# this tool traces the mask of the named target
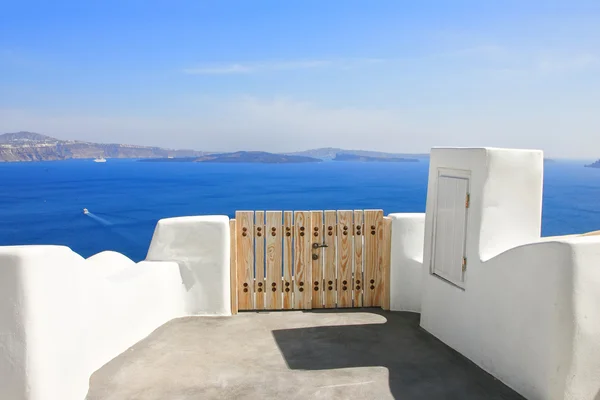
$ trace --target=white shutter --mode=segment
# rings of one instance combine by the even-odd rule
[[[463,263],[465,251],[467,209],[467,199],[469,187],[469,181],[467,177],[439,175],[438,179],[437,202],[435,217],[433,260],[433,273],[457,285],[462,287],[464,282]]]

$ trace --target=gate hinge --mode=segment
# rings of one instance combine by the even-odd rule
[[[467,258],[465,257],[463,257],[462,264],[462,271],[465,272],[467,267]]]
[[[470,194],[468,193],[466,194],[465,207],[468,208],[470,207]]]

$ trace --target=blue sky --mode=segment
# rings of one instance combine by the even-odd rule
[[[552,157],[600,158],[600,1],[391,1],[313,0],[297,1],[155,1],[37,2],[0,0],[0,132],[30,130],[63,138],[227,151],[236,149],[285,151],[327,146],[422,153],[433,146],[489,146],[543,148]]]

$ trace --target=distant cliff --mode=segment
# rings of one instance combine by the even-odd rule
[[[324,160],[364,162],[417,162],[421,159],[428,159],[428,154],[413,154],[388,153],[360,150],[346,150],[338,148],[321,148],[292,153],[272,153],[257,151],[243,151],[228,153],[215,153],[190,150],[175,150],[156,147],[118,144],[103,144],[72,140],[62,140],[36,133],[23,132],[7,133],[0,135],[0,162],[41,161],[75,159],[112,158],[138,158],[144,161],[171,162],[241,163],[308,163],[319,162]]]
[[[17,132],[0,135],[0,162],[39,161],[74,159],[82,159],[102,157],[107,158],[146,158],[189,157],[199,157],[205,154],[204,152],[189,150],[174,150],[155,147],[117,144],[102,144],[79,141],[67,141],[31,132]]]
[[[586,167],[593,168],[600,168],[600,160],[597,160],[597,161],[591,164],[587,165],[586,166]]]

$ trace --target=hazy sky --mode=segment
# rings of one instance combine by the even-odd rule
[[[439,1],[330,0],[148,1],[46,1],[40,2],[0,0],[0,132],[28,130],[68,139],[129,143],[204,150],[252,150],[285,151],[327,146],[406,152],[426,152],[431,146],[489,146],[541,148],[551,157],[600,158],[600,1],[507,0]]]

